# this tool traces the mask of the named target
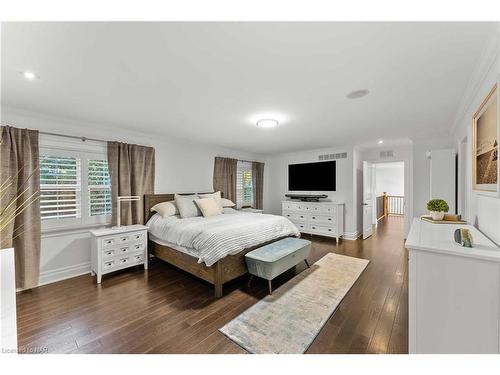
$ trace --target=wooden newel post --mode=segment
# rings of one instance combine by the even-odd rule
[[[385,192],[383,192],[383,213],[384,217],[388,215],[388,200],[387,193]]]

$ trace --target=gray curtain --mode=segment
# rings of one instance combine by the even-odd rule
[[[236,203],[236,189],[237,167],[238,160],[229,158],[215,157],[214,165],[213,182],[213,187],[214,191],[221,191],[223,197],[232,201]]]
[[[112,199],[112,224],[116,226],[117,220],[117,197],[136,195],[141,197],[141,200],[137,202],[121,202],[121,225],[143,224],[143,194],[154,194],[155,164],[155,148],[117,142],[108,142],[107,147],[108,161],[111,181]]]
[[[254,208],[261,209],[263,208],[263,192],[264,170],[264,163],[258,162],[252,162],[252,178],[253,186],[254,204]]]
[[[7,126],[1,126],[0,151],[0,249],[14,247],[15,259],[16,287],[22,289],[29,289],[38,285],[39,277],[41,237],[41,225],[39,195],[40,180],[39,165],[39,152],[38,131],[11,127]]]

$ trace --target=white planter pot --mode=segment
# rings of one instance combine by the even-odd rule
[[[16,310],[16,296],[15,275],[14,252],[13,248],[0,250],[0,353],[17,353],[17,333]]]
[[[433,220],[440,221],[438,220],[443,220],[445,212],[443,211],[430,211],[430,214]]]

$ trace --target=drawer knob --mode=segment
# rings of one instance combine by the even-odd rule
[[[316,217],[312,217],[312,219],[316,219]]]
[[[332,229],[328,229],[328,231],[332,231]]]
[[[330,221],[333,219],[329,218],[327,219]]]
[[[312,227],[312,229],[316,229],[316,227]]]

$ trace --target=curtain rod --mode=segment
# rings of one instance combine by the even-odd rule
[[[89,141],[103,142],[107,143],[109,141],[105,140],[93,138],[90,138],[82,136],[76,136],[63,134],[55,133],[51,132],[39,131],[40,134],[55,136],[65,137],[67,138],[78,139],[82,141],[82,142]]]

